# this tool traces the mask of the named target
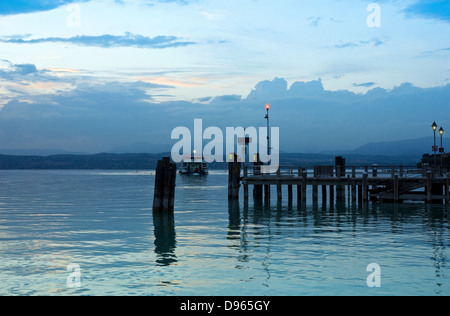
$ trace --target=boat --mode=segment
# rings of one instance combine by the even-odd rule
[[[192,155],[191,157],[186,157],[188,158],[184,160],[186,160],[190,158],[190,161],[184,161],[179,172],[181,175],[200,176],[207,175],[209,174],[208,165],[204,158],[205,157]]]

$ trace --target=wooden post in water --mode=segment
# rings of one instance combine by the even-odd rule
[[[176,173],[177,169],[176,164],[170,162],[170,157],[163,157],[163,159],[158,161],[156,171],[154,192],[153,211],[156,212],[173,212],[174,210],[175,187],[176,183]]]
[[[302,187],[301,185],[297,185],[297,201],[299,204],[302,199]],[[298,177],[301,178],[303,173],[303,171],[302,167],[298,167]]]
[[[262,201],[263,197],[263,185],[254,185],[253,188],[253,196],[254,200],[261,201]],[[253,175],[257,176],[261,175],[261,166],[264,164],[260,161],[260,157],[259,154],[260,153],[256,154],[256,158],[254,162],[253,173]]]
[[[365,173],[363,175],[362,193],[362,199],[364,202],[368,201],[368,187],[367,183],[368,175],[369,174]]]
[[[240,181],[241,167],[241,162],[238,162],[238,159],[236,154],[234,154],[234,157],[232,161],[229,161],[229,177],[228,192],[228,196],[229,200],[238,200],[239,198]]]
[[[318,199],[318,185],[316,184],[316,180],[318,177],[318,169],[316,165],[314,168],[313,178],[314,176],[313,185],[313,201],[317,201]]]
[[[445,189],[446,200],[446,204],[449,204],[450,197],[449,194],[450,178],[450,175],[447,171],[446,191]]]
[[[282,198],[282,187],[281,183],[277,183],[277,198],[278,202],[281,202]],[[277,173],[277,177],[280,177],[281,175],[281,168],[278,168]]]
[[[429,204],[431,202],[432,198],[432,176],[431,172],[428,172],[427,175],[427,185],[426,190],[427,196],[426,200]]]
[[[305,202],[306,202],[307,198],[307,169],[305,169],[302,175],[302,201]]]
[[[352,201],[355,202],[357,199],[356,185],[353,182],[351,190],[352,191],[351,193],[352,197]],[[356,176],[356,167],[354,166],[352,166],[352,177],[353,181],[355,180]]]
[[[244,186],[244,199],[247,200],[248,200],[249,196],[249,188],[247,183],[245,183]],[[244,164],[244,178],[247,178],[248,176],[248,166]]]
[[[335,156],[335,161],[336,177],[340,179],[346,176],[346,159],[341,156],[337,156],[336,158]],[[345,186],[340,184],[338,184],[336,190],[337,200],[339,201],[343,201],[345,196]]]
[[[394,177],[394,201],[397,203],[399,199],[399,177],[400,176],[396,175]]]

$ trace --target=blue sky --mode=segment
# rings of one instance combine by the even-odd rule
[[[341,106],[355,102],[355,96],[369,99],[377,91],[398,91],[399,86],[413,94],[416,88],[425,94],[434,91],[437,102],[444,102],[440,88],[450,84],[450,10],[448,1],[389,1],[337,0],[303,1],[234,0],[222,1],[203,0],[183,1],[158,0],[28,1],[0,1],[0,109],[0,134],[1,148],[48,147],[67,147],[81,151],[104,151],[109,147],[144,141],[149,137],[170,141],[170,129],[162,126],[153,129],[133,127],[134,133],[120,129],[111,138],[92,117],[86,117],[79,128],[57,134],[57,129],[64,129],[54,118],[60,116],[77,121],[90,103],[98,116],[117,114],[111,119],[119,124],[121,117],[133,118],[133,113],[145,105],[151,113],[169,122],[184,124],[177,116],[187,110],[197,117],[211,118],[211,125],[219,125],[220,117],[213,121],[211,112],[220,112],[224,102],[233,110],[248,105],[256,91],[267,100],[286,100],[285,92],[306,83],[320,82],[317,99],[321,99],[326,91],[337,97],[349,96]],[[309,139],[291,146],[293,151],[312,151],[311,145],[321,140],[323,149],[335,148],[350,149],[368,142],[426,136],[429,121],[424,122],[424,130],[403,120],[404,103],[398,106],[398,133],[385,133],[386,126],[371,131],[349,144],[344,137],[353,133],[347,126],[345,117],[330,117],[320,123],[329,128],[334,127],[336,138],[325,145],[325,134],[310,135]],[[34,122],[39,129],[25,133],[6,126],[20,118],[35,119],[53,116],[53,134],[43,129],[40,122]],[[371,3],[379,4],[381,27],[370,27],[366,21],[373,12],[366,10]],[[295,132],[296,120],[282,121],[290,135]],[[430,105],[424,104],[423,109],[413,108],[417,117],[426,119],[429,113],[420,113]],[[107,103],[120,98],[113,113]],[[329,113],[335,111],[334,105],[327,101]],[[228,126],[236,126],[235,121],[231,116]],[[296,96],[290,101],[295,104],[301,96]],[[247,124],[259,122],[249,119]]]

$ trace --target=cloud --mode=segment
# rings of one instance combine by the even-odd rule
[[[29,0],[16,0],[12,1],[6,0],[2,0],[0,7],[0,15],[11,15],[44,11],[52,10],[64,5],[72,3],[77,3],[91,1],[89,0],[47,0],[43,1]]]
[[[353,86],[356,87],[366,87],[368,88],[373,86],[376,85],[374,82],[367,82],[365,83],[353,83]]]
[[[448,22],[450,22],[450,2],[447,0],[429,0],[425,1],[418,1],[408,6],[405,10],[404,8],[404,13],[409,16],[416,16]]]
[[[373,38],[373,39],[365,41],[361,40],[362,41],[350,42],[342,43],[334,45],[335,48],[351,48],[369,46],[373,46],[375,47],[380,46],[386,43],[387,41],[388,40],[383,40],[379,38]]]
[[[171,132],[175,127],[184,126],[192,128],[194,118],[203,118],[204,127],[217,126],[223,129],[228,126],[265,127],[265,103],[271,102],[271,125],[280,128],[280,140],[281,150],[292,152],[317,152],[336,149],[352,149],[369,142],[423,137],[429,130],[429,125],[438,116],[441,122],[450,121],[447,101],[450,97],[450,85],[433,88],[421,88],[405,83],[389,91],[381,88],[373,88],[363,95],[345,90],[333,91],[325,89],[320,79],[306,82],[298,81],[289,86],[284,78],[258,82],[247,99],[234,94],[201,98],[193,102],[179,101],[156,103],[152,97],[171,87],[144,82],[109,82],[94,84],[82,81],[74,89],[35,96],[32,103],[11,100],[0,112],[0,142],[4,148],[54,148],[76,151],[94,152],[107,151],[117,146],[143,142],[150,142],[174,144],[170,138]],[[356,84],[373,87],[372,82]],[[432,99],[433,107],[423,107]]]
[[[26,39],[22,37],[4,37],[0,38],[0,42],[4,43],[19,44],[30,44],[53,43],[58,43],[71,44],[81,46],[106,48],[129,47],[152,49],[159,49],[192,45],[196,44],[195,42],[183,41],[179,40],[176,36],[158,36],[153,38],[137,34],[133,34],[127,31],[124,35],[113,35],[107,34],[96,36],[83,35],[67,38],[57,37],[53,37],[30,39]]]

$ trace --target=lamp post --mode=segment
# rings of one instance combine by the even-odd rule
[[[434,134],[434,144],[433,148],[434,156],[434,165],[436,168],[437,164],[436,149],[436,135],[437,127],[438,127],[436,123],[437,122],[433,122],[432,127]]]
[[[267,111],[267,113],[265,117],[266,120],[267,118],[267,154],[270,155],[270,135],[269,120],[269,116],[270,104],[266,104],[265,107]]]

